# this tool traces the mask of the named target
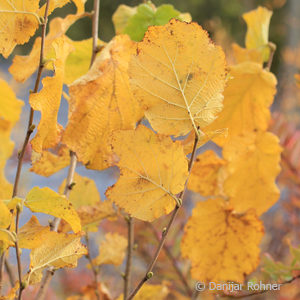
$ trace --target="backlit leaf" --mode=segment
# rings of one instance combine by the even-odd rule
[[[64,76],[64,66],[66,59],[72,48],[72,46],[68,43],[66,39],[62,38],[56,40],[53,44],[56,53],[55,68],[55,73],[53,77],[46,77],[42,80],[43,88],[37,93],[31,93],[29,100],[31,107],[35,110],[41,111],[41,119],[37,128],[37,132],[31,143],[33,150],[37,152],[41,152],[46,149],[55,147],[58,143],[60,139],[62,128],[62,126],[57,123],[57,116],[61,100]]]
[[[129,70],[131,84],[135,97],[141,101],[146,109],[145,114],[154,129],[160,133],[177,136],[186,134],[193,129],[198,132],[198,126],[202,129],[209,124],[216,118],[216,114],[222,110],[223,91],[226,79],[225,58],[222,49],[214,45],[210,40],[207,33],[196,23],[185,23],[172,19],[166,26],[149,27],[142,42],[138,43],[137,55],[131,59]]]
[[[193,191],[199,193],[203,196],[220,195],[220,184],[224,183],[220,181],[219,177],[221,167],[227,162],[217,156],[213,150],[209,150],[199,155],[198,155],[194,163],[188,183],[188,188]]]
[[[236,211],[242,213],[246,211],[250,208],[255,208],[257,215],[260,215],[271,207],[279,198],[280,192],[275,182],[276,178],[280,171],[280,156],[282,149],[279,144],[279,139],[273,134],[269,132],[263,132],[253,133],[249,132],[244,136],[237,136],[232,138],[223,148],[223,156],[228,162],[227,168],[228,176],[224,184],[224,191],[230,198],[230,202]]]
[[[256,49],[260,51],[263,57],[263,60],[266,61],[268,60],[270,52],[268,45],[269,39],[269,28],[270,20],[273,13],[266,8],[258,6],[258,8],[242,15],[247,24],[246,42],[245,40],[247,50],[248,49]]]
[[[0,53],[6,58],[9,56],[17,44],[23,44],[27,42],[31,36],[33,36],[39,25],[39,18],[38,14],[39,8],[39,1],[25,0],[2,0],[0,3],[0,45]]]
[[[66,61],[65,69],[65,73],[64,84],[70,84],[83,75],[89,70],[91,58],[92,48],[92,42],[93,44],[92,38],[84,40],[78,41],[73,41],[69,40],[75,50],[70,53]],[[98,45],[104,46],[104,42],[98,41]]]
[[[92,67],[88,73],[73,83],[69,88],[70,96],[70,113],[69,122],[63,136],[63,142],[73,151],[77,154],[78,160],[86,164],[89,168],[101,170],[109,166],[108,158],[111,152],[108,143],[108,138],[112,130],[135,128],[136,122],[142,118],[143,114],[137,101],[133,96],[129,88],[129,80],[127,74],[128,62],[135,49],[135,44],[128,37],[124,35],[115,37],[102,51],[95,61]]]
[[[256,216],[254,211],[249,211],[243,214],[238,214],[221,198],[207,200],[203,202],[199,202],[193,210],[192,215],[185,226],[181,247],[183,257],[190,259],[192,264],[191,273],[193,278],[202,282],[207,282],[212,281],[216,283],[229,281],[233,281],[242,283],[244,280],[244,276],[255,270],[259,262],[259,256],[260,250],[258,246],[264,233],[262,222]]]
[[[147,221],[152,221],[157,218],[170,212],[174,209],[177,199],[175,195],[182,191],[188,174],[187,169],[187,160],[183,152],[183,149],[179,141],[174,142],[168,137],[161,135],[155,135],[153,131],[141,125],[135,130],[121,131],[113,133],[112,143],[112,147],[119,159],[117,164],[121,170],[121,174],[119,179],[115,185],[107,190],[106,196],[117,204],[121,208],[136,218]]]
[[[96,185],[94,181],[93,180],[75,173],[74,176],[73,181],[75,184],[69,194],[69,200],[77,211],[78,207],[92,205],[99,203],[101,201],[99,193]],[[63,195],[65,187],[66,181],[67,180],[64,180],[59,188],[59,193]]]
[[[37,69],[39,65],[39,61],[41,44],[41,37],[37,37],[34,42],[32,49],[29,55],[25,56],[19,55],[14,56],[12,65],[10,66],[9,71],[13,76],[15,80],[19,82],[23,82],[27,80]],[[63,19],[58,17],[51,20],[49,24],[49,32],[45,39],[44,51],[45,59],[50,60],[55,60],[55,53],[53,53],[53,42],[63,36],[71,43],[72,41],[65,36],[66,32],[73,23],[82,17],[82,15],[68,15]],[[46,67],[48,66],[46,63]],[[26,66],[26,68],[23,67]]]
[[[52,215],[53,216],[64,219],[66,221],[70,224],[74,232],[77,232],[81,230],[80,220],[73,206],[66,198],[66,197],[58,194],[49,188],[47,187],[42,188],[42,189],[38,187],[34,187],[27,195],[24,203],[26,207],[30,208],[31,212],[39,212]]]
[[[71,234],[57,233],[52,231],[47,234],[47,237],[41,246],[32,250],[30,254],[30,267],[28,276],[27,281],[32,284],[38,282],[42,277],[42,272],[45,268],[50,267],[56,269],[68,267],[69,268],[73,268],[77,266],[77,261],[82,255],[86,255],[87,253],[86,247],[80,243],[81,236],[77,234]]]
[[[233,77],[228,82],[224,92],[224,108],[217,118],[211,125],[207,127],[207,130],[216,130],[222,128],[228,128],[228,138],[251,131],[258,130],[266,130],[270,120],[270,113],[269,109],[273,101],[276,90],[275,86],[277,82],[275,76],[271,73],[263,69],[261,65],[253,62],[244,62],[230,68],[230,75]],[[215,139],[220,145],[224,145],[224,137],[218,137]]]
[[[105,219],[113,220],[117,217],[117,213],[113,206],[111,201],[105,200],[96,204],[87,206],[82,206],[77,209],[77,213],[81,221],[82,226],[84,231],[97,232],[98,230],[98,226],[101,221]],[[62,220],[60,224],[59,231],[67,232],[71,229],[69,224]]]
[[[32,166],[30,170],[31,171],[39,175],[48,177],[48,176],[52,175],[57,172],[66,167],[70,164],[70,152],[68,148],[64,146],[61,146],[56,152],[52,151],[44,150],[40,153],[36,152],[32,150],[31,160],[32,164]]]
[[[20,248],[22,248],[33,249],[38,247],[48,238],[48,234],[50,231],[50,227],[48,226],[41,226],[38,220],[35,216],[32,216],[30,220],[22,227],[20,229],[18,233],[18,243]]]

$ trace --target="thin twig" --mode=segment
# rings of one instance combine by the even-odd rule
[[[73,180],[77,162],[77,158],[75,152],[71,151],[70,150],[70,154],[71,160],[65,186],[64,195],[68,198],[73,185]],[[44,299],[45,296],[48,289],[48,287],[54,274],[54,272],[53,268],[49,268],[46,273],[46,274],[43,279],[38,292],[35,298],[36,300],[40,300]],[[61,218],[54,218],[54,219],[51,224],[51,230],[56,232],[58,229],[60,222]]]
[[[98,32],[99,22],[99,14],[100,4],[100,0],[94,0],[93,14],[92,27],[93,46],[92,51],[92,55],[91,59],[90,66],[91,67],[99,50],[97,46],[98,40],[98,36],[99,36]]]
[[[11,286],[14,287],[15,282],[16,280],[14,275],[14,271],[13,271],[11,266],[8,260],[5,257],[5,267],[7,274],[8,274]]]
[[[192,297],[193,293],[184,275],[181,271],[177,264],[177,262],[171,251],[167,245],[165,244],[164,243],[163,248],[167,256],[171,262],[173,267],[182,283],[185,289],[188,296],[191,297]],[[149,226],[152,230],[154,234],[159,243],[160,239],[159,235],[155,227],[150,223],[148,223]]]
[[[134,245],[134,220],[132,217],[128,216],[126,219],[128,226],[128,238],[127,257],[126,266],[125,270],[124,281],[124,300],[126,300],[128,296],[130,290],[132,262],[133,249]]]
[[[176,206],[174,210],[173,211],[168,224],[166,228],[162,231],[162,237],[156,250],[152,260],[145,274],[145,275],[134,290],[127,299],[127,300],[131,300],[138,292],[144,284],[147,281],[153,276],[153,272],[152,271],[165,242],[166,238],[173,223],[181,206],[180,207],[177,203]],[[196,133],[194,142],[193,149],[189,162],[188,167],[188,171],[190,175],[190,173],[196,153],[198,141],[198,136]],[[188,177],[186,181],[185,186],[182,192],[180,193],[178,198],[182,200],[184,196],[186,190],[187,184],[189,177]]]
[[[16,238],[15,245],[16,254],[17,262],[18,273],[19,285],[19,289],[18,300],[21,300],[22,295],[22,291],[26,288],[25,287],[22,282],[22,269],[20,253],[18,242],[18,241]],[[20,209],[18,206],[16,212],[16,216],[15,229],[16,235],[18,234],[19,222]]]
[[[89,239],[88,233],[87,231],[85,237],[87,249],[88,251],[86,256],[89,261],[92,271],[94,275],[95,293],[97,300],[100,300],[100,297],[98,289],[98,270],[94,264],[92,258],[90,254],[90,250]]]
[[[276,50],[276,45],[274,43],[270,42],[269,41],[268,46],[270,50],[270,54],[269,59],[266,66],[266,70],[270,71],[273,60],[274,54]]]

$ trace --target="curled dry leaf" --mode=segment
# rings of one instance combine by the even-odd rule
[[[135,128],[136,122],[142,118],[143,114],[137,101],[133,96],[129,88],[129,81],[127,73],[128,64],[130,57],[134,52],[135,48],[135,43],[130,40],[128,36],[116,36],[102,51],[95,61],[89,72],[71,85],[69,90],[70,94],[70,114],[69,121],[63,136],[63,141],[72,151],[76,152],[79,161],[83,162],[89,168],[101,170],[109,166],[108,159],[111,153],[108,142],[109,134],[114,130]]]
[[[236,211],[242,213],[246,211],[250,208],[255,208],[257,215],[260,215],[269,209],[279,198],[280,192],[275,182],[280,170],[279,162],[282,149],[279,143],[279,139],[273,134],[269,132],[250,132],[243,136],[237,136],[232,138],[223,148],[223,157],[228,163],[226,168],[227,178],[224,183],[224,193],[230,197],[230,202]]]
[[[146,110],[145,114],[154,129],[160,133],[178,136],[188,134],[193,128],[197,133],[200,126],[201,130],[216,118],[216,114],[222,110],[223,91],[226,79],[225,57],[221,48],[213,44],[204,30],[196,23],[186,23],[173,19],[167,25],[149,27],[142,42],[138,43],[137,52],[130,62],[129,72],[131,87],[136,98],[140,100]]]
[[[185,226],[183,239],[181,245],[181,250],[183,257],[190,259],[192,264],[191,274],[193,278],[202,282],[224,282],[231,281],[243,283],[244,276],[254,271],[259,262],[259,244],[264,233],[262,222],[256,216],[254,210],[249,211],[243,214],[238,214],[234,212],[227,202],[220,198],[216,198],[207,200],[203,202],[199,202],[193,210],[192,215]]]
[[[57,123],[57,117],[61,101],[64,75],[64,68],[66,59],[72,49],[72,47],[63,36],[62,38],[58,39],[53,42],[53,47],[56,53],[56,58],[54,63],[55,67],[55,74],[51,77],[46,77],[42,80],[43,88],[37,93],[30,93],[29,102],[32,108],[41,112],[41,119],[37,128],[37,132],[34,138],[32,139],[31,144],[33,150],[39,153],[46,149],[55,147],[59,142],[62,130],[62,126]]]
[[[147,221],[152,221],[157,218],[170,212],[174,209],[177,199],[175,195],[179,193],[183,190],[188,174],[187,160],[185,156],[180,141],[174,142],[169,138],[163,135],[157,135],[145,126],[141,125],[135,130],[120,131],[113,133],[112,140],[112,147],[119,160],[117,164],[121,171],[120,177],[116,184],[106,191],[106,196],[132,216],[139,219]]]

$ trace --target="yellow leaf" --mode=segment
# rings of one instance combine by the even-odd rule
[[[203,196],[207,196],[220,195],[220,185],[223,182],[220,182],[219,175],[221,167],[225,165],[225,161],[217,156],[214,151],[210,150],[198,155],[193,166],[190,177],[188,183],[188,188],[193,191],[199,193]]]
[[[66,59],[72,48],[72,46],[63,38],[56,40],[53,44],[56,53],[55,68],[55,73],[53,77],[47,77],[42,80],[43,86],[42,90],[37,93],[30,93],[29,102],[32,108],[35,110],[41,111],[41,119],[37,129],[38,130],[34,138],[32,139],[31,144],[34,151],[38,152],[42,152],[42,150],[55,147],[59,143],[62,127],[62,126],[57,123],[57,116],[60,105],[60,102],[62,93],[64,74],[64,66]]]
[[[98,266],[104,264],[112,264],[117,266],[121,264],[123,264],[122,263],[124,259],[127,247],[127,239],[117,233],[107,233],[105,236],[105,240],[104,240],[100,243],[99,250],[99,255],[94,259],[93,260],[94,265]]]
[[[223,148],[223,157],[228,161],[227,168],[227,178],[224,184],[224,191],[230,198],[230,202],[237,212],[244,212],[251,208],[255,208],[258,216],[267,210],[278,200],[280,193],[278,188],[275,183],[276,178],[280,171],[280,156],[282,149],[279,144],[279,139],[273,134],[269,132],[263,132],[253,133],[249,132],[244,136],[238,136],[231,139]]]
[[[69,196],[69,200],[72,204],[76,210],[80,207],[100,203],[101,199],[96,185],[94,181],[95,180],[90,179],[86,177],[83,177],[76,173],[75,172],[73,181],[75,184],[70,192]],[[63,195],[65,187],[66,181],[65,179],[60,186],[59,189],[59,193]]]
[[[30,170],[31,171],[39,175],[48,177],[48,176],[52,175],[57,172],[66,167],[70,164],[70,152],[68,148],[64,146],[63,146],[53,153],[53,151],[44,150],[40,153],[38,153],[33,150],[32,149],[32,154],[31,158],[32,162],[32,166]]]
[[[300,89],[300,74],[296,74],[294,75],[296,82],[297,85]]]
[[[136,300],[154,300],[152,299],[159,300],[163,300],[167,299],[167,295],[169,294],[169,290],[167,286],[162,284],[162,285],[157,284],[157,285],[144,284],[140,291],[137,294],[134,298]],[[115,300],[122,300],[123,298],[123,294],[122,294]]]
[[[146,109],[145,114],[154,129],[160,133],[177,136],[186,134],[194,128],[197,133],[199,127],[202,129],[214,120],[217,113],[222,110],[223,91],[225,84],[226,77],[225,58],[222,49],[211,42],[207,33],[196,23],[186,23],[173,19],[169,23],[163,26],[157,26],[149,27],[142,42],[138,43],[137,53],[130,62],[129,73],[131,84],[135,97],[141,101]]]
[[[77,8],[77,14],[81,14],[84,13],[85,9],[85,4],[87,0],[72,0],[76,6]]]
[[[65,5],[71,1],[69,0],[51,0],[53,1],[49,1],[48,14],[49,15],[57,8],[63,7]],[[45,13],[46,3],[40,8],[39,12],[39,16],[43,17]]]
[[[7,229],[10,224],[11,224],[12,218],[13,217],[8,208],[1,199],[0,201],[0,255],[2,254],[3,250],[6,250],[9,246],[13,246],[15,241],[14,237],[11,232]]]
[[[11,214],[8,208],[1,199],[0,201],[0,228],[6,229],[10,224],[12,214],[11,216]]]
[[[270,120],[270,113],[269,109],[273,101],[276,90],[275,86],[277,82],[275,76],[271,73],[263,69],[261,65],[251,62],[245,62],[231,67],[230,74],[234,79],[229,80],[224,92],[224,106],[223,110],[218,117],[206,130],[216,130],[222,128],[228,128],[228,138],[251,131],[258,130],[266,130]],[[224,137],[217,137],[214,141],[221,145],[224,144]]]
[[[77,261],[82,255],[86,255],[87,253],[86,247],[80,243],[81,236],[77,234],[70,234],[58,233],[51,231],[47,235],[47,237],[41,246],[32,250],[30,254],[30,267],[28,275],[27,280],[30,284],[37,283],[42,277],[42,272],[45,268],[50,267],[56,269],[68,267],[69,268],[73,268],[77,266]]]
[[[243,283],[244,276],[254,271],[259,262],[259,256],[260,250],[258,246],[262,238],[264,232],[262,222],[258,219],[253,211],[249,211],[244,214],[236,214],[227,204],[222,198],[217,198],[201,202],[193,209],[192,215],[185,226],[183,239],[181,245],[181,250],[183,257],[190,259],[192,264],[191,275],[195,279],[206,283],[212,281],[216,283],[230,281]]]
[[[93,43],[92,38],[84,40],[78,41],[70,41],[75,50],[69,55],[66,61],[66,66],[64,82],[66,84],[70,84],[83,75],[89,70],[90,62],[91,61],[92,45]],[[104,42],[98,40],[98,46],[104,46]]]
[[[81,225],[82,225],[84,231],[96,232],[98,229],[99,222],[105,219],[113,220],[117,217],[117,213],[113,207],[112,202],[108,200],[106,200],[99,203],[93,205],[87,206],[81,206],[81,207],[77,209],[77,213],[81,221]],[[63,220],[60,224],[59,231],[63,232],[67,232],[70,230],[70,226],[65,222]]]
[[[0,105],[0,119],[8,121],[11,123],[11,127],[13,127],[18,120],[22,109],[23,103],[23,101],[17,99],[14,92],[13,91],[6,81],[0,78],[0,100],[1,98]]]
[[[262,55],[260,51],[256,49],[248,49],[240,47],[238,44],[234,43],[233,45],[232,43],[232,47],[235,59],[237,63],[241,63],[246,61],[250,61],[255,62],[261,64],[263,63],[263,59]]]
[[[112,19],[114,26],[116,34],[116,35],[124,33],[124,31],[128,23],[129,18],[136,14],[137,10],[137,7],[132,7],[122,4],[118,6],[118,7],[114,14],[113,13]]]
[[[245,43],[247,49],[256,49],[260,51],[263,57],[263,61],[267,61],[270,53],[268,45],[269,39],[269,28],[270,20],[272,15],[272,11],[270,11],[266,8],[258,6],[258,8],[242,15],[247,24],[247,30]]]
[[[34,42],[32,49],[29,55],[25,56],[18,55],[14,56],[12,65],[10,66],[9,71],[13,76],[16,81],[21,82],[25,81],[35,72],[39,65],[39,61],[41,44],[41,38],[37,37]],[[73,23],[83,16],[81,15],[68,15],[63,19],[58,17],[53,19],[49,24],[49,32],[45,39],[45,44],[44,49],[45,59],[56,59],[53,56],[53,49],[52,45],[54,41],[64,36],[66,32]],[[70,39],[66,39],[71,43],[72,42]],[[26,68],[23,67],[26,65]]]
[[[77,232],[81,230],[80,220],[73,206],[66,198],[66,197],[58,194],[49,188],[47,187],[42,188],[42,189],[38,187],[34,187],[27,195],[24,204],[27,207],[33,212],[39,212],[51,215],[56,217],[61,218],[68,222],[71,226],[74,232]]]
[[[183,190],[188,175],[187,166],[187,160],[183,152],[183,148],[179,141],[173,142],[170,138],[163,135],[157,135],[145,126],[141,125],[135,130],[121,131],[113,133],[112,142],[112,147],[119,159],[118,165],[121,171],[120,177],[116,184],[108,189],[106,193],[107,198],[112,200],[121,208],[134,217],[146,221],[152,221],[157,218],[170,212],[174,209],[177,199],[175,195],[179,193]]]
[[[17,99],[13,91],[6,81],[0,78],[0,141],[1,139],[0,151],[0,200],[5,199],[11,198],[12,192],[12,186],[6,179],[4,171],[6,162],[10,157],[13,151],[14,143],[10,139],[11,131],[14,126],[19,119],[19,118],[23,104],[23,102]]]
[[[23,44],[27,42],[31,36],[33,36],[35,32],[39,25],[39,18],[38,14],[39,6],[39,1],[25,0],[2,0],[0,3],[0,45],[0,53],[6,58],[9,56],[17,44]]]
[[[198,140],[197,148],[199,148],[205,144],[209,141],[221,136],[224,138],[226,138],[228,134],[228,129],[226,128],[222,128],[222,129],[211,131],[200,131],[200,136]],[[195,133],[193,130],[185,139],[181,140],[184,148],[184,153],[187,155],[191,153],[193,149],[195,137]]]
[[[34,249],[40,246],[48,237],[50,230],[49,226],[41,226],[38,220],[35,216],[32,216],[30,220],[22,227],[20,229],[17,236],[18,240],[19,247],[22,248],[30,249]]]
[[[108,159],[111,153],[108,143],[108,138],[112,130],[135,128],[136,122],[141,119],[143,115],[138,103],[131,93],[129,86],[129,80],[127,74],[128,62],[135,49],[135,43],[130,40],[128,36],[122,35],[114,38],[102,51],[95,61],[89,72],[71,85],[69,90],[70,94],[70,115],[69,122],[63,137],[63,141],[72,151],[76,152],[78,159],[90,168],[101,170],[109,166]]]

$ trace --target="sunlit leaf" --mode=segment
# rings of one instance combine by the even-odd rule
[[[260,130],[266,130],[270,121],[270,111],[269,109],[273,101],[276,90],[275,86],[277,82],[275,76],[271,73],[263,69],[261,65],[253,62],[246,62],[230,67],[230,73],[232,79],[229,80],[224,91],[224,108],[215,121],[207,127],[207,130],[216,130],[222,128],[228,128],[228,138],[251,131]],[[225,141],[224,137],[220,136],[215,139],[218,144],[223,145]]]
[[[231,281],[243,283],[244,276],[255,270],[259,262],[259,256],[260,250],[258,246],[264,233],[262,222],[256,216],[254,211],[249,211],[244,214],[237,214],[222,198],[215,198],[203,202],[199,202],[193,210],[192,215],[185,226],[181,247],[183,257],[190,259],[192,264],[191,273],[193,278],[202,282],[207,282],[212,281],[216,283]]]
[[[62,126],[57,123],[57,116],[61,100],[64,76],[64,67],[66,59],[73,47],[68,43],[66,39],[62,38],[56,40],[53,44],[56,54],[56,59],[54,63],[55,67],[55,74],[51,77],[46,77],[42,80],[43,88],[37,93],[31,93],[30,95],[29,102],[32,108],[41,112],[41,119],[37,128],[37,132],[31,143],[33,150],[37,152],[41,152],[46,149],[55,147],[58,143],[60,139],[62,128]]]
[[[52,215],[53,216],[64,219],[66,221],[70,224],[74,232],[77,232],[81,230],[81,225],[80,220],[73,206],[66,198],[66,197],[58,194],[49,188],[47,187],[42,188],[42,189],[38,187],[34,187],[27,195],[25,200],[24,205],[29,208],[34,212],[39,212]]]
[[[68,267],[69,268],[73,268],[77,266],[77,261],[82,255],[86,255],[87,253],[86,247],[80,243],[81,236],[77,234],[71,234],[57,233],[52,231],[47,234],[47,238],[39,247],[32,250],[30,254],[30,265],[27,280],[31,285],[40,281],[42,277],[42,272],[45,268],[50,267],[56,269]]]
[[[149,28],[142,42],[138,43],[137,54],[131,59],[129,70],[131,84],[135,97],[141,101],[146,109],[145,114],[154,129],[160,133],[177,136],[185,135],[193,129],[197,132],[199,127],[202,129],[209,124],[216,118],[216,114],[222,110],[223,91],[226,79],[225,58],[222,49],[214,45],[210,40],[207,33],[196,23],[185,23],[173,19],[166,26],[157,26]]]
[[[224,191],[230,198],[230,202],[237,212],[244,212],[251,208],[256,210],[257,215],[260,215],[271,207],[279,198],[280,192],[275,182],[276,178],[280,171],[280,156],[282,149],[279,143],[279,139],[273,134],[269,132],[262,132],[254,133],[249,132],[244,136],[237,136],[232,138],[223,148],[223,157],[228,161],[227,168],[228,174],[224,184]]]
[[[102,51],[95,61],[90,71],[71,85],[69,90],[70,94],[70,113],[69,122],[63,137],[63,141],[72,151],[76,152],[79,161],[83,162],[89,168],[101,170],[109,166],[108,160],[111,153],[108,143],[108,138],[112,130],[135,128],[137,122],[142,118],[143,114],[137,101],[133,96],[129,88],[129,81],[127,73],[128,63],[131,56],[135,50],[135,44],[128,37],[124,35],[115,37]]]
[[[199,193],[203,196],[207,196],[220,195],[220,185],[224,182],[220,182],[219,176],[221,167],[227,162],[217,156],[214,151],[208,150],[202,154],[198,155],[194,163],[188,183],[188,188],[193,191]]]
[[[30,220],[22,227],[20,229],[17,236],[18,240],[19,247],[22,248],[33,249],[38,247],[43,243],[44,243],[47,238],[50,231],[50,227],[48,226],[41,226],[38,220],[35,216],[32,216]]]
[[[262,55],[264,61],[268,60],[270,52],[268,45],[269,39],[269,28],[270,20],[272,15],[272,11],[270,11],[266,8],[258,6],[258,8],[242,15],[247,24],[247,30],[245,43],[247,49],[256,49],[260,51]]]
[[[180,142],[174,142],[168,137],[161,135],[155,135],[153,131],[141,125],[135,130],[121,131],[113,133],[112,144],[113,150],[117,155],[119,160],[117,164],[121,170],[121,174],[119,179],[115,185],[107,190],[106,196],[134,217],[146,221],[151,221],[172,211],[175,207],[177,199],[175,195],[182,191],[188,174],[187,169],[187,160],[184,154]]]

